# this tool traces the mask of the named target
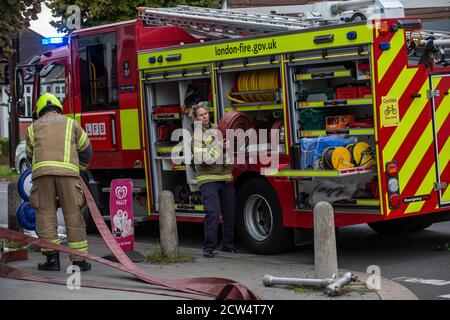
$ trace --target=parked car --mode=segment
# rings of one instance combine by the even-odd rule
[[[18,145],[16,149],[15,158],[15,167],[16,171],[20,174],[24,171],[31,166],[26,156],[25,146],[27,141],[23,140],[18,144]]]

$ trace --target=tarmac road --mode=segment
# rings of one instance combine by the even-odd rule
[[[450,242],[450,222],[436,223],[424,231],[409,234],[390,236],[380,236],[371,231],[369,227],[364,225],[342,228],[339,235],[338,248],[339,267],[364,272],[369,265],[379,265],[382,277],[392,280],[406,287],[422,300],[429,299],[441,299],[450,300],[450,251],[434,251],[435,246],[444,242]]]
[[[370,265],[380,266],[381,276],[394,281],[408,288],[420,299],[450,299],[450,251],[433,251],[437,245],[446,242],[450,242],[450,222],[436,223],[424,231],[408,234],[389,236],[379,236],[366,225],[360,225],[341,228],[338,235],[338,258],[339,268],[365,273]],[[201,224],[187,223],[179,223],[179,239],[182,246],[200,249],[203,237],[203,228]],[[300,263],[314,265],[313,245],[299,247],[293,252],[284,254],[280,257]],[[158,243],[158,222],[151,222],[136,228],[137,241],[141,241],[149,243]],[[6,183],[0,183],[0,225],[7,223]],[[245,253],[245,249],[238,245],[239,252]]]
[[[436,223],[424,231],[407,234],[388,236],[381,236],[372,231],[366,224],[340,228],[337,241],[338,253],[338,264],[339,268],[366,273],[369,266],[379,266],[382,277],[392,280],[411,290],[420,299],[450,299],[450,251],[433,251],[436,246],[444,242],[450,242],[450,222]],[[200,224],[179,223],[179,234],[180,242],[183,246],[201,248],[203,229]],[[292,252],[280,255],[284,259],[293,260],[303,264],[314,265],[314,254],[312,245],[301,246]],[[145,226],[138,228],[137,237],[146,241],[157,242],[158,224],[153,222]],[[244,253],[245,249],[238,245],[238,251]]]

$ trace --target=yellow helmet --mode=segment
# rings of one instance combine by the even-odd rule
[[[38,118],[40,113],[40,112],[47,107],[53,106],[58,108],[62,111],[63,111],[63,107],[61,103],[58,98],[54,95],[50,93],[45,93],[41,95],[37,101],[36,114],[37,112]]]

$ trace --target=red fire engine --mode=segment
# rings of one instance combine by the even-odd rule
[[[420,230],[435,222],[449,219],[450,192],[446,185],[450,180],[450,99],[450,69],[445,58],[450,36],[445,34],[431,35],[423,31],[419,20],[397,18],[397,8],[389,19],[361,19],[364,15],[329,3],[322,12],[322,18],[329,22],[328,12],[332,12],[337,23],[325,25],[318,20],[282,18],[271,25],[266,23],[268,16],[248,22],[231,21],[230,11],[208,10],[209,18],[187,11],[153,10],[140,8],[140,20],[80,30],[71,34],[68,45],[43,54],[37,64],[34,87],[34,101],[40,93],[39,74],[53,64],[64,64],[66,83],[65,113],[77,119],[89,135],[94,148],[94,159],[85,178],[100,208],[106,217],[110,180],[128,176],[134,180],[135,214],[139,220],[158,219],[158,195],[163,190],[171,190],[175,195],[177,217],[181,221],[203,221],[203,208],[192,168],[184,164],[175,164],[171,155],[176,148],[180,148],[180,158],[184,157],[183,148],[171,141],[171,132],[178,128],[190,129],[188,100],[209,101],[212,118],[217,122],[232,110],[247,120],[247,128],[281,129],[278,167],[267,171],[261,163],[233,165],[233,174],[238,196],[237,212],[238,232],[245,245],[256,253],[273,253],[282,251],[293,245],[295,232],[313,226],[313,204],[320,200],[332,202],[335,210],[335,223],[337,227],[367,222],[377,232],[394,232]],[[176,23],[185,27],[147,27],[153,23]],[[209,41],[218,34],[234,37],[226,40]],[[262,146],[247,145],[246,155]],[[288,24],[298,30],[272,33],[287,28]],[[210,39],[201,42],[198,33]]]

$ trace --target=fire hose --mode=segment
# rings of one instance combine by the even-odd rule
[[[235,88],[237,92],[254,92],[252,93],[243,93],[239,94],[240,99],[232,97],[230,92],[227,97],[231,101],[237,103],[261,102],[268,101],[272,101],[276,100],[276,92],[263,92],[259,93],[256,91],[270,91],[278,89],[280,85],[279,73],[270,69],[267,70],[258,70],[242,72],[235,80],[234,88]]]
[[[261,298],[243,285],[232,280],[224,278],[208,277],[201,277],[176,280],[161,280],[146,273],[132,262],[120,247],[112,235],[102,217],[88,188],[81,178],[80,183],[83,189],[90,212],[100,234],[108,247],[119,262],[117,263],[86,253],[44,240],[35,238],[18,232],[3,228],[0,228],[0,238],[25,244],[59,251],[74,255],[103,264],[130,274],[143,281],[150,284],[165,287],[166,291],[160,290],[144,290],[125,288],[119,288],[94,285],[83,285],[83,287],[137,292],[173,296],[191,299],[217,299],[260,300]],[[14,279],[65,285],[66,283],[25,272],[7,265],[8,262],[23,260],[27,260],[27,251],[23,249],[21,250],[4,253],[0,258],[0,276]]]
[[[224,137],[226,137],[226,130],[229,129],[236,130],[241,129],[245,132],[248,129],[249,125],[249,120],[247,116],[245,113],[233,110],[226,113],[223,118],[219,121],[218,128]]]

